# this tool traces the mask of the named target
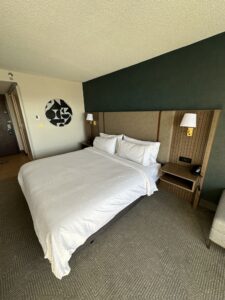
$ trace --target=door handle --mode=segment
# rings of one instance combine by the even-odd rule
[[[13,135],[14,133],[13,127],[12,126],[11,121],[8,121],[7,124],[7,130],[9,134],[9,135]]]

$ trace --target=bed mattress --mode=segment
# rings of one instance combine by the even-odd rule
[[[124,159],[120,158],[115,155],[109,155],[90,147],[83,150],[30,162],[22,166],[19,173],[18,180],[27,201],[33,220],[35,231],[43,249],[45,257],[50,260],[52,271],[58,279],[70,273],[69,260],[73,252],[89,238],[93,234],[106,224],[117,214],[127,206],[144,194],[151,195],[157,188],[155,183],[160,165],[156,164],[146,167]]]

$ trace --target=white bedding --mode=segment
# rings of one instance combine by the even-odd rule
[[[149,167],[145,167],[118,157],[115,155],[106,154],[93,148],[86,148],[86,149],[66,154],[38,160],[28,163],[21,167],[18,178],[20,184],[29,206],[33,220],[35,230],[44,252],[45,256],[51,263],[52,270],[56,277],[60,279],[71,271],[68,263],[72,253],[92,235],[113,218],[119,212],[139,197],[146,194],[151,195],[157,188],[155,183],[159,168],[159,164],[153,164]]]

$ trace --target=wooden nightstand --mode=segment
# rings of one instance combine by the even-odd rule
[[[81,143],[81,149],[87,148],[88,147],[92,147],[93,146],[93,142],[89,141],[85,141]]]
[[[161,181],[166,183],[167,185],[176,187],[185,191],[192,193],[192,196],[193,206],[196,207],[198,203],[198,199],[194,199],[197,189],[199,186],[200,180],[200,176],[196,175],[193,175],[190,171],[190,167],[188,167],[180,165],[173,163],[166,163],[161,169],[162,175],[160,178]]]

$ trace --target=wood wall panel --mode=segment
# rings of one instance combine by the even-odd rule
[[[170,154],[170,162],[177,163],[183,165],[187,165],[187,164],[179,161],[179,157],[182,156],[187,157],[192,159],[192,164],[202,164],[204,156],[209,134],[210,129],[213,115],[213,111],[209,110],[203,110],[199,111],[193,111],[193,113],[197,113],[197,128],[194,128],[193,135],[191,138],[186,135],[187,128],[183,127],[180,127],[181,120],[185,112],[192,112],[190,111],[176,111],[174,119],[174,126],[172,142]]]

